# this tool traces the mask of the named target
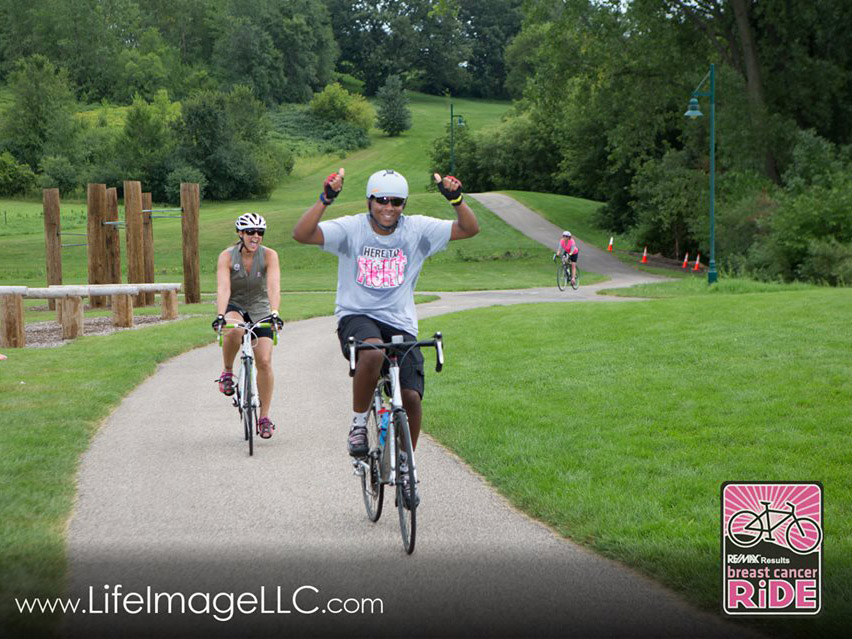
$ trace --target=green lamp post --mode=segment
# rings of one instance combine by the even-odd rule
[[[449,174],[454,176],[454,166],[455,162],[454,151],[454,126],[465,126],[465,122],[461,114],[454,114],[452,101],[450,103],[450,167]]]
[[[703,115],[699,108],[697,97],[710,97],[710,176],[709,211],[710,233],[710,257],[708,275],[708,285],[716,282],[718,277],[715,260],[715,235],[714,212],[715,188],[715,65],[711,64],[708,72],[692,93],[688,109],[684,114],[687,117],[694,119]],[[709,80],[709,91],[702,91],[698,90]]]

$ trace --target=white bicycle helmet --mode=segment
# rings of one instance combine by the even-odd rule
[[[366,189],[366,197],[399,197],[407,199],[409,192],[407,180],[400,174],[392,170],[386,169],[375,173],[371,175],[368,181]]]
[[[572,235],[570,231],[566,230],[562,233],[563,238],[564,237],[569,237],[569,239]]]
[[[237,231],[242,231],[246,229],[266,229],[266,221],[259,213],[250,212],[240,215],[237,219],[235,225]]]

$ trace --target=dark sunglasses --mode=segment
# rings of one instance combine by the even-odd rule
[[[373,198],[378,204],[382,205],[386,205],[389,203],[395,207],[400,207],[404,205],[406,201],[405,198],[393,197],[374,197]]]
[[[244,229],[243,232],[247,235],[252,236],[256,234],[262,237],[263,237],[265,233],[265,229],[250,228],[252,229]]]

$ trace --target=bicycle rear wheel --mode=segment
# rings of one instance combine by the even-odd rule
[[[375,522],[380,518],[382,512],[384,491],[384,486],[381,482],[380,471],[380,460],[381,452],[379,448],[379,438],[380,426],[378,422],[374,402],[371,407],[367,419],[368,455],[366,461],[369,467],[361,476],[362,493],[367,514],[370,521]]]
[[[400,410],[394,413],[396,444],[396,501],[399,517],[400,530],[404,547],[407,554],[413,553],[416,539],[416,515],[417,503],[416,498],[415,465],[414,455],[407,416],[404,410]],[[402,474],[399,469],[404,455],[407,462],[407,480],[404,484]]]
[[[253,457],[253,440],[256,421],[256,411],[252,405],[253,394],[252,381],[252,369],[251,364],[247,364],[244,369],[244,386],[242,399],[243,403],[242,413],[244,429],[249,446],[249,455]]]
[[[570,279],[566,277],[566,271],[564,266],[561,262],[557,262],[557,273],[556,275],[557,285],[560,291],[564,291],[568,283],[568,279]]]

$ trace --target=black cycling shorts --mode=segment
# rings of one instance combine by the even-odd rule
[[[343,356],[349,361],[349,349],[348,340],[350,336],[361,341],[371,338],[377,338],[389,343],[394,335],[402,335],[405,341],[416,340],[414,336],[392,326],[364,315],[347,315],[340,319],[337,330]],[[414,347],[400,363],[400,380],[401,388],[415,390],[423,398],[425,383],[423,355],[419,347]],[[382,370],[382,374],[386,374],[388,370],[388,364],[385,360]]]
[[[574,253],[569,255],[563,254],[563,256],[572,262],[576,263],[578,259],[578,253]]]
[[[254,321],[246,311],[239,306],[231,303],[228,303],[225,313],[236,311],[243,317],[243,322],[252,322]],[[263,336],[272,340],[274,335],[272,327],[258,327],[253,330],[255,336],[259,338]]]

